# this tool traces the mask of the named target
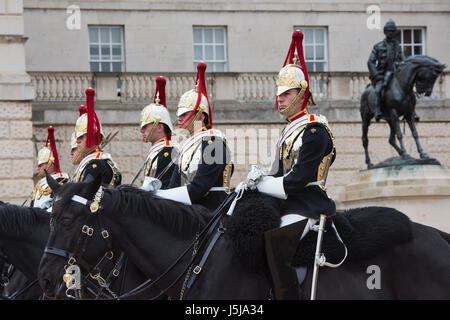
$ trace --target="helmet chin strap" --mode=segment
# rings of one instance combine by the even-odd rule
[[[72,162],[74,165],[78,165],[83,158],[91,153],[99,147],[97,145],[90,148],[88,148],[85,146],[80,150],[74,158]]]
[[[300,84],[301,88],[300,92],[299,92],[296,96],[291,102],[287,108],[283,109],[280,109],[279,107],[279,112],[283,115],[284,115],[288,114],[291,110],[293,108],[297,105],[299,101],[303,98],[305,93],[308,86],[307,82],[304,80],[302,80]]]
[[[199,109],[198,109],[195,115],[188,125],[187,124],[186,130],[190,131],[189,132],[193,131],[195,122],[198,121],[201,116],[202,111]]]
[[[145,141],[146,143],[149,142],[152,136],[156,130],[157,127],[159,123],[159,120],[156,120],[153,124],[153,125],[148,135],[146,136]]]

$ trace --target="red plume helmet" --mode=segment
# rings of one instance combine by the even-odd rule
[[[295,54],[296,52],[299,58],[300,67],[303,73],[308,86],[305,93],[301,109],[303,110],[306,106],[308,101],[309,95],[309,78],[304,56],[303,47],[303,40],[304,36],[302,32],[298,30],[295,30],[292,35],[292,40],[287,54],[284,62],[283,67],[289,64],[298,64],[293,58],[297,59]],[[276,102],[275,109],[278,110],[278,96]]]
[[[61,172],[60,168],[59,159],[56,146],[54,135],[54,128],[50,126],[50,127],[47,128],[48,134],[47,138],[46,145],[50,150],[51,151],[50,156],[54,158],[54,166],[55,172]]]
[[[166,79],[162,77],[157,77],[156,80],[156,88],[154,96],[154,103],[156,103],[156,99],[159,98],[159,104],[160,104],[167,108],[166,101],[165,87],[166,85]]]
[[[197,100],[194,108],[189,116],[184,122],[184,123],[188,123],[195,115],[198,109],[201,102],[202,96],[203,95],[206,99],[208,103],[208,110],[209,116],[208,114],[209,121],[207,125],[205,126],[209,129],[212,128],[212,115],[211,108],[207,93],[206,86],[205,74],[207,66],[205,62],[199,62],[197,65],[197,74],[196,78],[197,90],[198,95],[197,96]]]
[[[101,136],[100,123],[94,109],[94,103],[95,89],[89,88],[85,90],[86,95],[87,117],[87,130],[86,147],[89,148],[100,145],[101,140]]]

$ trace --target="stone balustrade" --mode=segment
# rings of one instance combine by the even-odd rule
[[[155,88],[155,79],[161,74],[151,73],[109,73],[73,72],[29,72],[36,91],[36,102],[51,101],[84,101],[84,89],[90,86],[97,89],[97,99],[108,101],[133,102],[152,101]],[[276,73],[229,73],[208,73],[206,78],[208,93],[211,100],[232,100],[244,102],[249,101],[274,101]],[[367,72],[321,72],[310,74],[311,90],[316,101],[345,100],[358,100],[370,80]],[[183,93],[194,87],[195,73],[167,73],[163,75],[167,80],[166,91],[166,100],[178,100]],[[446,72],[436,80],[432,96],[424,99],[450,99],[450,72]]]

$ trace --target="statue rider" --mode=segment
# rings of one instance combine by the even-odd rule
[[[397,67],[404,59],[401,47],[396,37],[399,31],[396,26],[394,20],[390,19],[385,25],[383,30],[386,37],[384,40],[375,44],[372,50],[367,63],[373,88],[375,89],[375,118],[378,123],[382,116],[381,111],[382,90],[387,86],[390,77]]]

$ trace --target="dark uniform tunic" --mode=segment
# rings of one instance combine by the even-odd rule
[[[159,179],[162,183],[161,189],[167,189],[169,186],[171,178],[176,167],[175,163],[178,156],[177,150],[173,146],[170,140],[163,140],[161,145],[155,144],[150,150],[146,160],[144,172],[145,176],[153,177]]]
[[[319,219],[321,213],[332,217],[336,212],[336,207],[334,201],[327,196],[324,185],[329,167],[334,160],[336,154],[331,131],[328,127],[323,117],[310,114],[308,114],[296,120],[297,125],[288,125],[283,131],[279,140],[278,150],[278,157],[275,162],[272,171],[275,177],[279,177],[284,176],[283,183],[284,190],[288,197],[283,203],[282,208],[282,214],[299,214],[314,219]],[[322,180],[324,183],[317,182]]]
[[[121,174],[116,165],[112,160],[109,154],[104,153],[100,150],[85,157],[80,163],[74,175],[71,180],[73,182],[80,182],[84,181],[89,175],[94,178],[101,174],[102,177],[102,185],[108,187],[114,187],[120,185],[122,180]]]
[[[226,143],[225,137],[219,130],[211,129],[205,129],[189,138],[180,150],[177,166],[173,173],[170,184],[170,188],[173,188],[186,185],[189,196],[193,204],[200,204],[211,210],[215,210],[226,198],[232,173],[234,168],[231,162],[231,155]],[[219,190],[210,189],[215,187]]]

